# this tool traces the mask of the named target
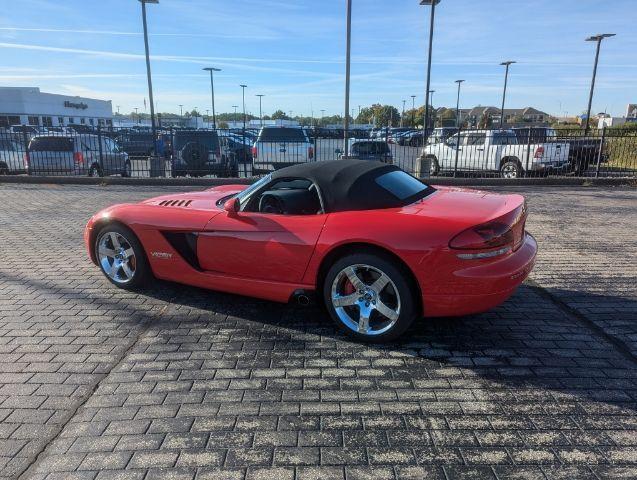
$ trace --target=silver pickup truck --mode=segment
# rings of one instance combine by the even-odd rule
[[[533,172],[537,175],[567,170],[569,161],[569,144],[565,142],[553,142],[537,143],[519,142],[517,135],[511,130],[475,130],[462,132],[452,136],[441,142],[427,145],[423,151],[425,157],[431,160],[431,167],[430,174],[435,175],[441,171],[498,172],[502,178],[518,178]]]

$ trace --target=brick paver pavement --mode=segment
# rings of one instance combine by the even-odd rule
[[[157,188],[0,185],[0,478],[94,479],[318,479],[637,478],[637,376],[635,356],[635,232],[637,190],[555,188],[517,189],[528,196],[532,212],[528,228],[539,240],[541,251],[532,281],[501,307],[479,316],[422,322],[398,345],[365,347],[339,335],[319,308],[301,309],[165,283],[137,295],[113,288],[87,259],[81,241],[83,224],[96,209],[120,201],[132,201],[162,192]]]

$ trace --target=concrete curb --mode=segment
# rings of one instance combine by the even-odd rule
[[[233,184],[250,184],[255,179],[249,178],[150,178],[95,177],[52,176],[0,175],[0,184],[28,184],[93,185],[162,186],[213,186]],[[637,186],[637,178],[630,177],[597,178],[575,177],[553,177],[512,179],[492,178],[468,178],[434,177],[423,181],[436,185],[461,186],[528,186],[532,185],[545,186]]]

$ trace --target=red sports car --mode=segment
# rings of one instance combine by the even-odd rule
[[[115,205],[94,215],[85,229],[85,241],[90,256],[112,283],[121,288],[135,288],[154,278],[281,302],[308,303],[313,294],[322,300],[335,323],[351,336],[368,341],[387,341],[398,337],[419,317],[470,315],[487,310],[507,300],[533,268],[538,244],[525,230],[527,211],[523,196],[426,185],[393,165],[359,160],[339,160],[295,165],[269,174],[251,185],[226,185],[199,192],[161,196],[140,203]]]

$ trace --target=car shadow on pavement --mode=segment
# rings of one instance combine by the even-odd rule
[[[384,376],[411,388],[424,388],[445,385],[460,388],[494,390],[493,399],[503,396],[524,400],[539,401],[527,413],[563,408],[565,413],[586,415],[594,411],[592,404],[602,402],[613,406],[612,412],[618,414],[633,414],[637,405],[627,390],[633,390],[637,381],[636,360],[628,353],[620,350],[603,334],[586,321],[573,315],[541,293],[537,287],[522,285],[514,296],[498,308],[483,314],[453,318],[426,318],[419,321],[398,341],[388,344],[363,344],[347,337],[334,325],[325,310],[319,306],[301,307],[274,303],[162,282],[161,287],[148,290],[146,294],[171,302],[174,310],[167,311],[162,323],[170,336],[171,323],[179,319],[179,310],[200,311],[198,321],[206,325],[227,322],[229,327],[247,329],[254,342],[264,341],[263,348],[301,350],[325,353],[335,351],[372,359],[371,368],[386,368]],[[595,299],[588,295],[588,302],[612,301],[607,297]],[[623,305],[632,300],[621,298]],[[560,292],[574,296],[578,292]],[[543,402],[553,402],[552,408]]]

